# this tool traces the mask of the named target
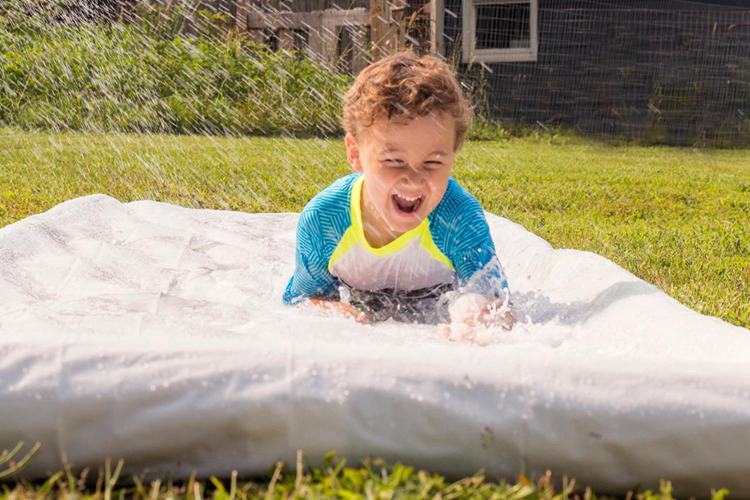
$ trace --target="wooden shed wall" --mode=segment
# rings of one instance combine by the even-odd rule
[[[267,6],[276,10],[296,12],[306,12],[330,9],[337,9],[344,10],[363,7],[369,9],[369,0],[252,0],[250,3],[257,5]],[[209,2],[217,0],[203,0]]]
[[[474,64],[458,64],[459,71],[472,81],[486,81],[486,105],[492,115],[509,123],[561,125],[575,127],[583,132],[599,135],[622,135],[675,144],[690,144],[704,140],[750,145],[750,10],[702,9],[686,10],[674,7],[685,2],[650,2],[643,0],[617,1],[606,8],[604,0],[596,0],[597,8],[591,8],[593,1],[541,0],[539,14],[539,52],[537,62]],[[446,0],[445,33],[446,55],[461,54],[461,0]],[[645,9],[656,4],[668,7],[663,9]]]

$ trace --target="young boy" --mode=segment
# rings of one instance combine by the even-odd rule
[[[296,268],[282,297],[286,304],[304,303],[339,312],[363,322],[391,318],[410,321],[445,322],[467,325],[460,335],[464,335],[478,325],[496,325],[511,329],[516,317],[507,307],[510,293],[480,203],[450,176],[456,154],[460,150],[473,113],[448,65],[434,56],[418,56],[406,50],[377,61],[361,71],[345,97],[342,122],[348,159],[354,173],[339,179],[314,197],[301,212],[297,231]]]

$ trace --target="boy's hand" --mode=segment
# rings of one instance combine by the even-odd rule
[[[491,304],[481,308],[479,313],[476,317],[478,321],[474,326],[500,326],[505,330],[511,330],[517,321],[516,313],[511,309],[504,307],[504,304]]]
[[[319,309],[337,314],[349,319],[353,319],[359,323],[364,324],[369,323],[369,319],[365,313],[351,305],[343,302],[319,298],[311,298],[304,301]]]
[[[442,326],[440,330],[443,336],[451,340],[467,340],[482,345],[488,345],[492,332],[488,331],[477,331],[478,329],[499,326],[505,330],[511,330],[517,321],[516,313],[507,307],[503,301],[490,301],[486,297],[475,294],[466,294],[454,302],[450,308],[451,324]]]

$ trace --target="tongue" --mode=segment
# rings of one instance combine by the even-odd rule
[[[403,200],[397,197],[396,196],[395,200],[398,207],[401,210],[408,213],[412,212],[416,207],[419,201],[420,200],[416,200],[411,202]]]

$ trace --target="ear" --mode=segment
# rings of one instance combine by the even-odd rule
[[[362,172],[362,167],[360,155],[360,149],[355,137],[351,133],[347,132],[344,139],[347,152],[347,160],[351,167],[353,171],[358,172]]]

